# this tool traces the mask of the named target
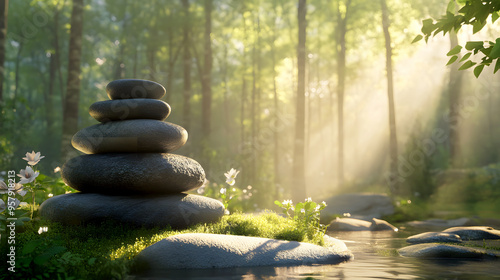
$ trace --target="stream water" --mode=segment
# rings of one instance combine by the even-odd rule
[[[139,278],[134,279],[198,279],[202,280],[227,279],[350,279],[354,280],[365,279],[459,279],[467,280],[500,279],[500,261],[496,260],[485,261],[467,260],[422,260],[402,257],[397,254],[396,249],[407,246],[406,237],[414,233],[403,230],[399,232],[371,232],[367,231],[359,232],[330,232],[329,235],[338,239],[343,240],[354,255],[354,260],[336,265],[329,265],[286,267],[262,267],[180,271],[171,271],[162,275]]]

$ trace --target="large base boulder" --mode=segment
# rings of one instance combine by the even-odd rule
[[[331,246],[327,248],[311,244],[292,241],[285,241],[265,238],[212,234],[192,233],[172,236],[162,240],[144,249],[135,259],[136,271],[141,272],[155,273],[172,269],[198,269],[261,266],[280,266],[326,264],[335,264],[349,260],[353,257],[351,253],[342,241],[330,237],[327,242]]]
[[[77,225],[111,220],[139,227],[164,227],[169,225],[175,229],[182,229],[200,223],[208,223],[218,221],[224,214],[224,207],[220,201],[210,198],[196,195],[178,194],[158,196],[112,196],[90,193],[74,193],[56,196],[44,201],[40,207],[40,216],[49,220],[69,225]]]

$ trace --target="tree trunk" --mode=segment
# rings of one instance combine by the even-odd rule
[[[204,60],[201,83],[202,85],[202,121],[201,119],[202,126],[203,142],[208,142],[210,137],[211,129],[211,107],[212,101],[211,82],[212,62],[213,58],[212,57],[211,34],[212,20],[211,16],[212,12],[212,0],[205,0],[205,22],[204,45]]]
[[[280,155],[279,151],[280,143],[279,139],[280,135],[278,127],[279,127],[279,115],[280,113],[279,108],[279,104],[276,79],[277,75],[276,68],[275,41],[276,43],[277,31],[276,18],[274,18],[274,23],[273,28],[271,48],[272,65],[273,81],[273,90],[274,112],[273,126],[274,148],[273,152],[274,164],[274,183],[277,188],[280,184],[280,176],[279,172],[280,162]],[[273,1],[274,15],[277,17],[276,1]]]
[[[295,128],[294,151],[293,167],[294,185],[294,193],[293,198],[297,201],[303,200],[306,195],[305,172],[304,162],[305,156],[305,73],[306,51],[306,0],[299,0],[298,11],[298,36],[297,59],[298,79],[297,86],[296,109],[296,123]]]
[[[84,7],[83,0],[73,0],[73,5],[71,19],[71,25],[69,47],[69,49],[67,83],[67,88],[63,113],[62,149],[61,153],[62,161],[66,161],[71,157],[73,149],[71,147],[71,139],[74,133],[76,133],[78,129],[78,108],[80,92],[80,80],[82,49],[83,19],[83,9]]]
[[[389,13],[385,0],[380,0],[382,15],[382,25],[385,39],[386,59],[387,90],[388,94],[389,120],[389,126],[390,134],[389,145],[390,167],[390,174],[394,175],[397,174],[398,168],[398,155],[397,138],[396,121],[395,110],[393,77],[392,60],[392,54],[391,39],[389,29],[390,22],[389,21]],[[399,188],[397,180],[390,180],[390,189],[393,196],[399,194]]]
[[[125,0],[121,5],[123,12],[122,26],[121,28],[122,32],[120,38],[118,51],[117,60],[115,66],[114,80],[121,79],[125,78],[125,63],[124,65],[125,56],[124,58],[126,45],[123,39],[127,36],[128,32],[128,19],[127,14],[128,0]]]
[[[459,145],[460,143],[458,130],[459,132],[460,104],[461,87],[462,79],[462,71],[458,71],[459,65],[458,63],[453,63],[450,67],[450,75],[448,89],[449,87],[449,148],[450,158],[449,160],[451,167],[459,167]],[[450,43],[450,49],[454,48],[458,43],[458,38],[456,32],[452,31],[449,33]]]
[[[343,187],[344,181],[344,116],[343,112],[344,106],[345,82],[346,62],[346,40],[348,11],[350,3],[350,0],[346,2],[346,9],[343,17],[339,7],[338,10],[338,30],[339,34],[338,43],[339,48],[337,58],[337,103],[338,125],[338,131],[337,135],[338,139],[338,150],[337,175],[338,185]]]
[[[190,7],[189,0],[181,0],[184,10],[184,15],[183,38],[184,36],[183,43],[184,47],[183,58],[183,76],[184,80],[183,101],[183,124],[184,128],[188,131],[190,130],[190,122],[191,118],[190,114],[191,84],[191,56],[190,47],[191,49],[190,30],[189,7]]]
[[[7,30],[8,7],[8,0],[0,0],[0,107],[3,102],[3,86],[5,75],[5,69],[4,65],[5,61],[5,55],[6,49],[5,49]]]

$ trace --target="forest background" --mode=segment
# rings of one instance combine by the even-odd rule
[[[1,0],[0,9],[0,58],[4,66],[0,89],[0,171],[24,168],[21,158],[28,150],[40,151],[47,158],[41,172],[55,177],[53,170],[78,153],[69,144],[72,135],[80,129],[97,123],[88,113],[89,106],[96,101],[108,100],[104,87],[114,79],[133,78],[153,80],[164,85],[168,94],[162,99],[171,105],[172,112],[167,121],[183,126],[189,133],[188,145],[175,152],[196,159],[204,166],[209,181],[216,184],[224,181],[223,173],[231,168],[241,170],[237,186],[244,189],[250,184],[254,190],[248,207],[255,210],[270,207],[275,199],[312,197],[319,200],[344,192],[371,191],[387,193],[406,200],[437,200],[452,202],[457,199],[481,201],[488,197],[495,206],[500,199],[500,170],[498,166],[500,151],[500,124],[496,113],[500,103],[500,76],[486,68],[478,79],[473,76],[472,69],[458,72],[459,63],[448,66],[446,54],[457,44],[473,40],[486,40],[500,34],[498,23],[488,25],[480,32],[472,35],[472,27],[412,44],[413,38],[419,34],[424,18],[441,16],[450,6],[448,0],[346,0],[318,1],[255,0],[243,1],[217,0],[153,0],[149,1],[115,0],[79,0],[11,1]],[[449,179],[463,181],[459,187]]]

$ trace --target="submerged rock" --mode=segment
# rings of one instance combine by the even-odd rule
[[[169,225],[175,229],[183,229],[196,224],[215,222],[224,215],[224,207],[220,201],[210,198],[196,195],[180,194],[157,196],[111,196],[92,193],[74,193],[56,196],[48,199],[40,205],[40,216],[49,220],[69,225],[77,225],[91,223],[97,223],[108,220],[112,220],[133,226],[142,227],[164,227]]]
[[[466,247],[457,245],[453,245],[434,243],[426,243],[424,244],[420,244],[408,246],[400,249],[398,251],[400,255],[405,257],[426,258],[464,258],[473,259],[496,258],[500,256],[498,252],[494,252],[479,248]]]
[[[397,228],[392,225],[386,221],[374,218],[370,221],[360,220],[362,219],[346,218],[337,218],[331,222],[327,230],[334,231],[381,231],[386,230],[397,231]]]
[[[171,269],[195,269],[261,266],[280,266],[326,264],[337,264],[351,259],[352,255],[343,242],[332,238],[328,239],[329,248],[316,245],[292,241],[286,241],[264,238],[241,236],[195,233],[177,235],[164,239],[146,248],[137,255],[135,262],[137,271],[159,272]]]
[[[195,189],[201,186],[205,180],[205,172],[199,163],[192,159],[178,155],[166,153],[111,153],[107,154],[100,154],[84,155],[68,160],[63,167],[61,175],[65,183],[73,188],[83,192],[89,192],[115,195],[130,194],[161,194],[178,193]]]
[[[462,241],[459,235],[451,233],[439,232],[427,232],[408,237],[406,241],[409,243],[417,244],[420,243],[461,243]]]
[[[462,240],[472,240],[495,239],[500,239],[500,230],[497,230],[491,227],[481,226],[471,226],[467,227],[454,227],[444,230],[443,232],[456,234],[460,236]]]
[[[350,213],[352,218],[362,218],[366,219],[375,218],[380,218],[384,216],[394,214],[394,207],[391,200],[387,195],[383,194],[359,193],[354,193],[350,194],[344,194],[336,196],[326,200],[327,206],[322,212],[322,216],[335,215],[337,214]]]

